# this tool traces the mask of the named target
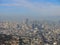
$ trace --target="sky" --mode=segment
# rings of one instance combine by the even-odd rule
[[[50,16],[60,15],[60,0],[0,0],[0,15],[7,16],[5,15],[10,16],[14,16],[12,15],[17,16],[18,14],[18,16],[22,15],[27,16],[40,16],[40,15],[44,16],[48,16],[52,15]]]

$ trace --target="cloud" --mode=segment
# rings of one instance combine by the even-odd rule
[[[19,7],[17,6],[21,7],[21,6],[29,9],[39,14],[44,15],[60,15],[60,5],[57,5],[50,2],[51,3],[47,2],[43,3],[42,1],[42,3],[40,2],[41,3],[35,2],[30,2],[27,0],[11,0],[15,3],[7,4],[0,4],[0,6],[15,6]]]

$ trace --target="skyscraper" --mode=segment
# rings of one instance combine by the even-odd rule
[[[29,19],[27,17],[25,23],[27,26],[28,24]]]

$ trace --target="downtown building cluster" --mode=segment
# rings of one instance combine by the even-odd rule
[[[21,23],[13,22],[0,22],[0,44],[3,45],[60,45],[60,26],[59,22],[55,22],[51,21],[52,22],[44,21],[40,21],[42,22],[36,21],[34,21],[29,23],[27,19],[26,21]],[[10,39],[10,37],[11,37],[11,38]]]

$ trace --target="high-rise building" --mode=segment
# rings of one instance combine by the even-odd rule
[[[29,20],[30,19],[26,18],[25,24],[28,25]]]

